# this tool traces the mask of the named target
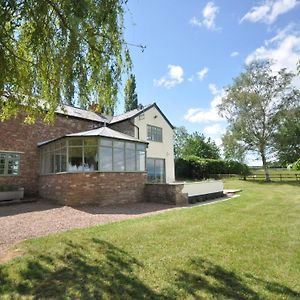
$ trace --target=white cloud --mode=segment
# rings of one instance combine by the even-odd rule
[[[197,76],[200,81],[202,81],[208,72],[210,70],[206,67],[202,68],[198,73],[197,71]]]
[[[218,111],[217,105],[221,104],[222,100],[222,98],[225,94],[225,92],[223,89],[219,90],[218,89],[215,84],[210,84],[209,87],[215,97],[212,100],[209,108],[189,108],[184,117],[184,119],[190,122],[195,123],[203,123],[216,122],[224,120],[219,114]]]
[[[194,78],[194,76],[192,76],[188,78],[189,83],[190,82],[193,82]]]
[[[197,19],[195,16],[191,18],[190,23],[191,24],[194,26],[202,27],[203,26],[212,31],[220,30],[221,29],[216,26],[215,21],[216,17],[219,12],[219,7],[217,7],[212,1],[208,1],[206,5],[202,11],[202,13],[203,19],[201,20]]]
[[[178,65],[168,65],[168,73],[164,76],[159,79],[154,79],[154,86],[163,86],[168,89],[169,89],[183,82],[184,78],[183,79],[184,72],[182,67]]]
[[[205,134],[211,136],[224,134],[226,131],[226,129],[219,124],[221,123],[217,123],[209,126],[204,127],[203,131],[204,133]]]
[[[214,95],[217,95],[222,93],[222,90],[219,90],[216,85],[217,84],[210,83],[208,87],[209,87],[210,92]]]
[[[290,71],[296,72],[296,66],[300,56],[300,33],[293,31],[292,26],[289,26],[284,29],[278,32],[274,37],[270,39],[265,41],[264,46],[259,47],[246,58],[246,64],[248,64],[252,61],[256,59],[267,59],[273,61],[272,69],[276,72],[283,68],[286,68]],[[297,82],[297,86],[300,87],[300,82],[296,78]]]
[[[205,123],[213,121],[218,121],[222,120],[221,115],[220,117],[217,111],[217,110],[209,108],[210,109],[196,108],[189,108],[187,112],[184,117],[184,119],[192,123],[199,123],[203,122]]]
[[[231,57],[235,57],[239,55],[239,52],[235,51],[231,53],[230,56]]]
[[[189,22],[191,25],[201,27],[202,26],[202,22],[199,20],[195,17],[195,16],[191,18]]]
[[[245,21],[256,22],[260,22],[268,24],[272,24],[280,15],[285,13],[291,10],[300,3],[296,0],[265,0],[263,3],[257,6],[252,7],[250,11],[245,14],[240,21],[241,22]]]

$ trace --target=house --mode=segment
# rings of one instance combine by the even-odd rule
[[[136,109],[121,115],[113,117],[104,116],[97,113],[69,106],[57,110],[57,115],[54,123],[49,126],[38,119],[34,125],[22,124],[24,116],[20,115],[13,119],[0,123],[1,134],[0,143],[0,185],[15,185],[24,187],[26,196],[39,195],[43,198],[50,199],[66,205],[77,205],[90,203],[107,204],[141,201],[144,197],[144,187],[147,182],[162,183],[170,183],[174,181],[173,131],[173,126],[155,103],[147,106],[140,106]]]

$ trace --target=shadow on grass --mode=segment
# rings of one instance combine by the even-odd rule
[[[9,277],[6,268],[0,266],[0,297],[8,294],[11,300],[20,297],[28,297],[32,296],[36,299],[46,298],[57,299],[112,299],[130,299],[138,297],[140,299],[164,299],[164,296],[158,294],[152,290],[135,275],[136,268],[142,267],[138,261],[127,253],[107,242],[93,238],[88,246],[66,241],[65,250],[62,255],[40,255],[28,260],[25,267],[20,266],[17,277],[13,279]]]
[[[183,299],[187,298],[198,299],[204,299],[208,298],[246,300],[263,299],[269,298],[274,299],[282,298],[287,299],[300,299],[300,293],[284,285],[274,282],[269,282],[251,275],[239,275],[207,260],[202,258],[195,258],[188,262],[184,270],[176,270],[176,274],[168,279],[168,288],[163,288],[158,281],[156,286],[161,289],[161,293],[155,291],[151,288],[137,276],[139,268],[143,268],[142,264],[129,254],[109,243],[98,239],[94,238],[82,244],[67,241],[59,247],[65,247],[61,254],[40,255],[22,262],[16,262],[11,266],[0,266],[0,299],[13,299],[27,298],[34,299],[166,299]]]
[[[300,295],[300,292],[295,291],[284,285],[274,282],[269,282],[250,275],[242,276],[230,271],[203,258],[193,258],[188,266],[189,271],[183,270],[178,270],[176,280],[172,290],[179,290],[184,291],[184,294],[192,296],[195,299],[205,299],[208,295],[213,298],[244,300],[266,299],[266,295],[262,295],[256,290],[263,290],[272,299],[282,298],[287,299],[299,299]],[[172,293],[170,289],[168,293]]]

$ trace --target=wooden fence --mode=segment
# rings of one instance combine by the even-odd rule
[[[211,174],[207,177],[209,178],[203,178],[206,179],[211,178],[215,179],[219,179],[232,178],[233,177],[245,180],[261,180],[259,181],[265,180],[265,175],[262,173],[258,173],[256,174],[251,174],[246,176],[237,174]],[[296,181],[300,182],[300,173],[270,173],[270,177],[271,181]]]
[[[270,176],[270,180],[285,181],[289,181],[293,180],[298,181],[300,182],[300,173],[284,174],[272,174],[272,173],[268,176]],[[250,174],[252,175],[248,175],[243,179],[248,180],[263,180],[265,179],[265,175],[263,174]]]

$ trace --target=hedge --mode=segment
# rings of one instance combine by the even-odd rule
[[[247,165],[231,160],[204,159],[196,156],[189,156],[175,160],[175,172],[177,178],[202,179],[209,178],[213,174],[230,174],[247,175],[251,173]]]

